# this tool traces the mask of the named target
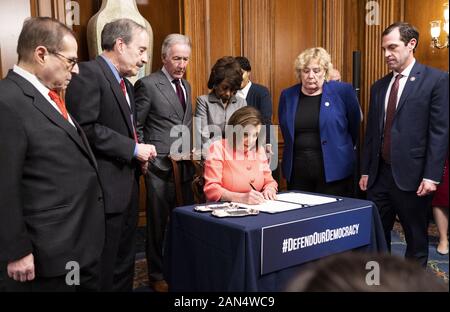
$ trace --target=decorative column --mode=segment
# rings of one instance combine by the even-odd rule
[[[147,29],[149,36],[148,63],[143,67],[142,67],[137,76],[132,79],[133,82],[142,77],[151,73],[151,64],[153,52],[153,32],[150,23],[139,13],[135,0],[102,0],[102,4],[100,9],[89,21],[87,28],[87,35],[89,55],[91,59],[98,55],[102,52],[101,45],[101,32],[105,24],[119,18],[127,18],[132,20],[143,26]]]

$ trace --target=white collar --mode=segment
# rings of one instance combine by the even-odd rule
[[[403,77],[407,77],[409,76],[411,71],[413,67],[416,62],[415,58],[413,58],[413,60],[400,74],[404,75],[403,76]],[[393,71],[393,76],[396,77],[399,73],[395,71]]]
[[[163,66],[161,70],[169,81],[172,83],[172,82],[175,78],[172,77],[168,72],[164,66]],[[181,79],[180,80],[181,82]]]
[[[49,93],[50,89],[49,89],[33,74],[24,69],[17,65],[13,65],[13,71],[17,74],[25,79],[29,82],[46,98],[50,100],[48,93]]]
[[[250,88],[252,84],[252,83],[250,80],[245,87],[239,90],[238,90],[237,94],[244,99],[246,99]]]

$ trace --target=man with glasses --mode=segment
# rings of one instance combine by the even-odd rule
[[[69,85],[66,96],[69,110],[78,120],[86,133],[97,160],[99,168],[99,174],[104,192],[106,219],[106,241],[102,259],[102,270],[101,289],[105,291],[132,291],[134,273],[135,251],[135,235],[138,221],[139,179],[141,165],[146,166],[148,160],[157,155],[153,145],[138,143],[136,132],[136,116],[132,84],[126,78],[135,76],[148,59],[149,35],[144,27],[128,19],[118,19],[105,25],[101,34],[101,42],[103,53],[92,61],[79,63],[80,72]]]
[[[77,59],[77,43],[71,30],[59,22],[47,17],[26,19],[18,41],[18,63],[0,83],[0,185],[0,263],[5,261],[6,267],[1,269],[6,291],[57,291],[98,290],[98,267],[105,237],[103,196],[97,172],[97,164],[82,129],[67,111],[59,93],[66,88],[74,74],[78,73]]]
[[[52,51],[48,51],[50,55],[51,54],[52,54],[62,58],[63,59],[68,63],[67,69],[71,72],[74,67],[74,66],[78,64],[78,59],[76,58],[69,58],[57,52]]]

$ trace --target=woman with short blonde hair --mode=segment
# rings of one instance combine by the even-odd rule
[[[351,177],[354,171],[355,159],[354,147],[358,139],[360,120],[360,108],[355,92],[350,84],[336,81],[326,81],[333,67],[330,56],[326,50],[320,47],[316,47],[305,50],[296,58],[294,67],[299,80],[298,84],[282,91],[279,103],[279,123],[284,140],[282,171],[287,181],[288,189],[344,196],[350,196]]]
[[[301,71],[313,60],[318,60],[320,65],[325,71],[325,79],[328,80],[329,73],[333,70],[333,66],[331,62],[331,57],[325,49],[321,47],[314,48],[310,48],[304,51],[295,58],[294,66],[296,73],[296,75],[299,80],[301,79]]]

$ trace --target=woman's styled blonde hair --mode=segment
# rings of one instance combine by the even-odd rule
[[[333,67],[330,54],[322,47],[316,47],[310,48],[305,50],[297,56],[294,65],[296,75],[299,80],[301,79],[301,71],[313,60],[318,60],[321,67],[323,67],[325,71],[325,79],[328,80],[328,76]]]

